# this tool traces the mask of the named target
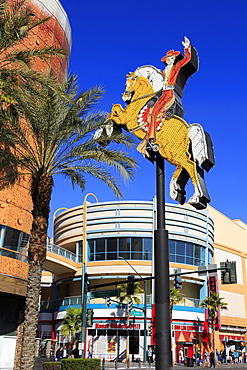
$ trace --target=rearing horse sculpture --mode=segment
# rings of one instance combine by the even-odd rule
[[[214,164],[214,159],[211,138],[198,123],[189,125],[185,120],[178,116],[174,116],[167,119],[167,117],[163,119],[161,127],[156,133],[156,138],[153,146],[153,150],[158,150],[161,156],[165,158],[172,164],[176,166],[176,170],[173,174],[170,184],[170,195],[173,200],[176,200],[182,204],[185,202],[185,186],[190,176],[194,189],[194,193],[187,202],[198,209],[204,209],[210,200],[204,180],[204,174],[203,167],[207,172]],[[126,89],[123,95],[123,99],[128,105],[124,108],[119,104],[113,105],[111,113],[108,116],[108,120],[112,120],[117,124],[126,125],[127,129],[143,141],[136,148],[144,154],[148,156],[145,139],[146,133],[146,129],[145,122],[148,118],[149,107],[151,99],[155,98],[162,88],[163,76],[157,68],[151,66],[138,67],[136,71],[127,75]]]

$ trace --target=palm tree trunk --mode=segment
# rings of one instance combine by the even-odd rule
[[[27,292],[25,306],[25,312],[21,359],[20,370],[32,370],[34,366],[34,352],[37,329],[39,310],[40,287],[42,274],[42,267],[46,257],[47,232],[48,228],[48,220],[50,209],[49,207],[52,190],[52,178],[40,174],[33,180],[32,185],[31,192],[33,203],[33,219],[29,249],[29,270]]]
[[[22,345],[21,366],[20,370],[29,370],[33,369],[34,365],[34,357],[35,339],[37,330],[37,326],[39,311],[39,301],[40,285],[42,273],[42,266],[37,264],[32,261],[29,265],[28,286],[26,298],[25,309],[25,313],[24,328]]]

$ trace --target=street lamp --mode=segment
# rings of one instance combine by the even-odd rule
[[[82,329],[81,334],[82,352],[81,357],[84,358],[86,354],[86,320],[87,298],[87,289],[84,288],[87,286],[86,264],[87,260],[87,250],[86,246],[87,240],[87,230],[86,232],[87,224],[87,197],[91,195],[91,197],[92,195],[97,203],[98,199],[93,193],[89,193],[85,195],[83,203],[83,237],[82,264]]]
[[[146,284],[147,282],[148,281],[144,280],[144,310],[143,308],[144,316],[144,337],[143,354],[143,361],[145,364],[146,360],[146,345],[147,339],[146,332],[147,314],[147,288]],[[121,259],[125,261],[135,272],[141,279],[142,277],[134,267],[123,257],[120,257],[119,255],[118,259]]]

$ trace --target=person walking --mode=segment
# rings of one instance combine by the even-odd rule
[[[61,357],[62,359],[63,353],[63,348],[61,347],[60,346],[56,352],[56,361],[60,361]]]
[[[153,361],[153,352],[151,347],[150,346],[147,352],[147,356],[149,365],[151,365],[151,364]]]
[[[215,369],[215,353],[212,351],[211,350],[210,357],[210,368],[213,366]]]
[[[179,353],[179,364],[182,364],[184,361],[184,355],[183,350],[184,349],[180,348]]]

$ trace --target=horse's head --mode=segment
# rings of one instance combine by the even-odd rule
[[[136,73],[130,72],[130,74],[126,75],[127,79],[126,80],[126,87],[125,91],[122,95],[122,99],[128,104],[130,103],[132,99],[134,94],[135,94],[137,78],[138,78],[138,76],[134,74]]]
[[[145,77],[141,76],[139,76],[133,72],[129,72],[131,73],[127,75],[126,83],[126,87],[125,91],[122,96],[122,99],[128,104],[129,104],[134,100],[144,95],[149,94],[153,92],[153,88],[149,81]]]

